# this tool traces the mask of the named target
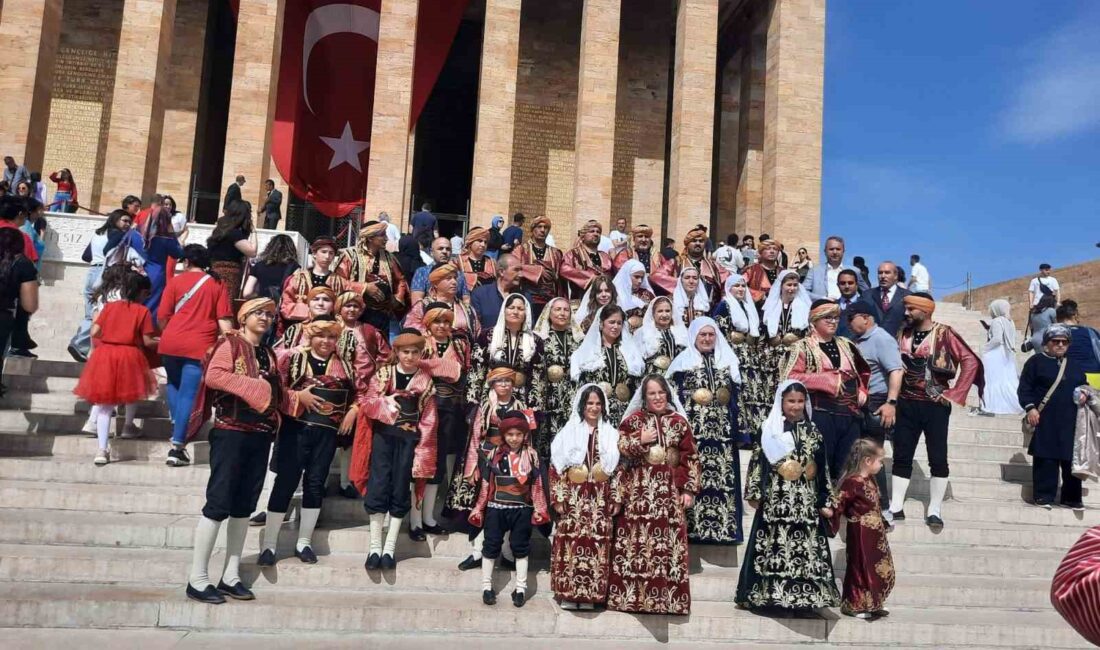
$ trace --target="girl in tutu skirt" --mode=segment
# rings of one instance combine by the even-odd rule
[[[109,462],[108,434],[114,409],[118,405],[128,405],[149,397],[156,389],[156,384],[144,350],[154,346],[154,328],[150,311],[142,304],[150,291],[150,283],[147,277],[135,273],[127,277],[122,292],[124,300],[108,303],[92,322],[91,335],[96,348],[82,372],[74,393],[93,405],[93,414],[96,420],[99,449],[95,459],[95,465],[103,465]],[[129,420],[134,409],[128,408],[126,412]]]

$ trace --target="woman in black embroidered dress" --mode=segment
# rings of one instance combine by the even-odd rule
[[[655,299],[650,303],[645,313],[641,327],[633,334],[645,358],[645,374],[659,374],[663,376],[673,359],[687,346],[687,329],[682,323],[674,319],[671,298],[662,296]]]
[[[621,420],[627,404],[631,398],[644,370],[644,359],[632,335],[625,331],[625,313],[618,305],[609,305],[602,308],[597,319],[593,322],[579,348],[571,355],[570,368],[570,378],[579,385],[597,383],[607,397],[608,420],[616,422]]]

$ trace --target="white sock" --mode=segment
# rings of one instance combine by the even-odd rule
[[[338,449],[336,453],[339,465],[339,474],[340,486],[342,490],[347,488],[351,484],[349,478],[349,468],[351,449]]]
[[[483,530],[471,541],[471,555],[475,561],[483,558],[482,547],[484,539],[484,532]]]
[[[369,554],[381,554],[382,550],[382,542],[383,526],[388,516],[383,513],[369,514],[369,533],[370,537],[369,548]]]
[[[893,512],[898,512],[902,510],[904,506],[904,502],[908,486],[910,482],[910,478],[904,478],[894,475],[892,478],[892,484],[890,504],[890,510]]]
[[[209,562],[222,523],[202,516],[195,529],[192,565],[189,581],[190,586],[201,592],[211,585],[209,578]]]
[[[410,511],[410,530],[422,528],[423,522],[421,511],[415,504],[415,496],[414,496],[412,505]],[[413,489],[415,494],[415,486]]]
[[[128,426],[133,425],[135,417],[138,404],[135,402],[133,403],[126,404],[124,409],[125,415],[125,425]]]
[[[397,541],[399,535],[402,518],[391,516],[383,550],[383,555],[387,554],[394,558]]]
[[[110,432],[113,416],[114,405],[101,405],[97,412],[96,421],[98,442],[100,449],[107,449]]]
[[[525,557],[516,559],[516,573],[515,590],[525,594],[527,587],[527,577],[529,558]]]
[[[320,508],[301,508],[300,512],[299,531],[299,536],[296,544],[296,548],[299,552],[303,551],[306,547],[311,546],[311,541],[312,535],[320,514]]]
[[[267,510],[266,521],[263,542],[261,549],[276,551],[279,533],[285,517],[286,512],[278,512]]]
[[[492,590],[492,577],[495,563],[486,561],[482,565],[482,590]]]
[[[226,557],[221,580],[227,585],[234,586],[240,582],[239,568],[249,524],[249,517],[236,518],[230,517],[226,525]]]
[[[941,516],[941,506],[944,499],[949,479],[941,477],[931,477],[930,482],[930,500],[928,510],[928,515]]]
[[[437,522],[434,516],[434,512],[439,486],[438,484],[427,484],[425,488],[424,500],[421,511],[423,523],[428,526],[436,526]]]
[[[510,531],[504,534],[504,539],[502,545],[502,556],[506,559],[510,561],[515,561],[514,555],[510,547]]]

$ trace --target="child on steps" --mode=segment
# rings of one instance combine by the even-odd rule
[[[895,574],[884,521],[879,506],[879,493],[875,475],[881,471],[884,451],[875,440],[862,438],[853,445],[840,484],[836,511],[837,525],[841,517],[847,518],[846,553],[847,558],[841,607],[842,614],[864,619],[869,619],[886,615],[885,601],[894,585]]]
[[[74,393],[93,405],[92,412],[97,425],[98,451],[94,461],[96,465],[106,465],[110,459],[108,436],[112,416],[116,405],[126,405],[126,429],[132,428],[136,402],[147,398],[156,391],[156,384],[143,349],[155,346],[152,316],[142,303],[150,290],[149,279],[135,272],[126,276],[121,289],[123,300],[108,303],[93,321],[91,335],[96,345],[94,353],[84,367]]]

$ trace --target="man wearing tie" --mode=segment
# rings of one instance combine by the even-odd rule
[[[875,321],[892,336],[896,336],[904,322],[905,314],[905,308],[902,299],[911,293],[905,289],[897,286],[897,267],[893,262],[885,261],[879,265],[877,274],[879,282],[879,287],[864,292],[862,299],[875,307]]]

